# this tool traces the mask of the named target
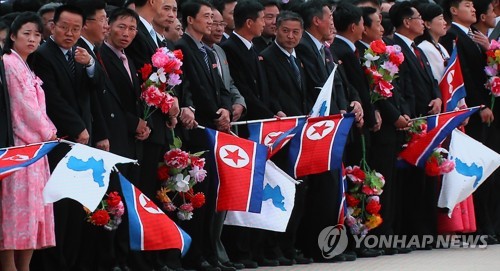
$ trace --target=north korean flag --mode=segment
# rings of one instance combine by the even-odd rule
[[[260,213],[262,204],[264,175],[267,155],[267,147],[252,141],[206,128],[205,130],[211,144],[210,155],[211,153],[215,162],[218,180],[217,204],[217,211],[222,211],[226,210],[235,211],[243,211],[256,213]]]
[[[24,146],[19,146],[8,148],[0,149],[0,180],[1,180],[19,169],[24,168],[34,163],[38,160],[44,156],[60,143],[58,142],[46,142],[44,143],[37,143]]]
[[[308,175],[320,173],[341,168],[342,157],[348,134],[354,119],[354,113],[339,115],[334,115],[322,117],[309,118],[306,123],[297,133],[292,139],[290,143],[289,159],[291,163],[290,173],[297,178]]]
[[[268,158],[272,157],[275,154],[288,143],[293,136],[294,136],[301,126],[305,124],[305,116],[300,118],[290,119],[280,119],[276,118],[275,120],[255,123],[249,123],[248,126],[249,134],[250,134],[248,139],[261,144],[268,146],[269,150]]]
[[[457,53],[457,47],[455,46],[453,50],[446,69],[440,82],[439,85],[442,97],[444,111],[447,112],[453,111],[457,107],[460,100],[466,97],[466,90],[464,84],[460,62]]]
[[[425,167],[425,164],[436,147],[458,126],[468,117],[479,110],[479,107],[474,107],[461,110],[434,115],[427,118],[427,133],[417,140],[409,142],[407,147],[398,155],[409,164],[420,167]]]
[[[181,250],[182,255],[185,255],[191,243],[191,237],[174,223],[159,207],[126,179],[123,175],[119,174],[120,182],[125,201],[129,222],[130,249],[135,251],[150,250],[159,250],[175,248]]]

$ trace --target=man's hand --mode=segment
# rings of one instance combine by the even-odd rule
[[[492,112],[490,108],[486,108],[480,111],[480,116],[483,123],[489,123],[493,122],[494,118],[493,112]]]
[[[232,106],[233,114],[232,121],[236,121],[240,119],[244,110],[244,107],[240,104],[233,104]]]
[[[473,31],[473,41],[475,42],[485,50],[488,50],[490,45],[489,38],[479,31]]]
[[[83,65],[87,65],[90,64],[92,57],[84,48],[77,46],[75,50],[74,60],[78,63]]]
[[[172,97],[174,98],[174,102],[168,113],[169,117],[173,117],[177,118],[179,116],[180,110],[179,104],[178,102],[178,98],[176,97]]]
[[[394,122],[394,126],[398,129],[404,129],[408,127],[409,125],[408,118],[404,117],[407,115],[404,116],[399,116],[398,120],[396,120],[395,124]]]
[[[143,120],[144,119],[139,119],[139,122],[136,129],[136,134],[141,134],[145,132],[149,129],[147,125],[147,121]]]
[[[431,102],[427,105],[432,108],[427,112],[430,114],[439,114],[441,111],[442,102],[440,98],[435,98],[437,99],[431,100]]]
[[[276,113],[274,117],[279,118],[286,117],[287,116],[284,112],[280,111]]]
[[[364,120],[362,117],[361,120],[356,122],[356,127],[358,128],[362,128],[364,125]]]
[[[147,125],[144,130],[140,133],[136,133],[136,137],[135,138],[142,141],[147,139],[149,136],[151,132],[151,130]]]
[[[172,116],[170,116],[168,121],[166,123],[166,127],[170,129],[174,129],[178,122],[177,118]]]
[[[187,107],[183,107],[181,110],[180,115],[180,119],[184,127],[188,129],[192,129],[196,127],[198,124],[195,120],[194,112],[190,109]]]
[[[105,139],[97,142],[95,147],[104,151],[109,151],[110,147],[110,144],[108,139]]]
[[[84,145],[88,144],[89,140],[89,134],[87,130],[88,129],[84,129],[78,136],[76,139],[76,142],[82,144],[86,144]]]
[[[355,114],[356,121],[358,122],[363,118],[364,114],[362,106],[358,101],[353,101],[350,103],[350,107],[353,107],[353,110],[351,112]]]
[[[379,131],[381,127],[382,122],[382,118],[381,117],[380,112],[379,110],[375,110],[375,116],[376,124],[372,127],[372,131],[375,132]]]
[[[221,108],[216,112],[219,116],[219,118],[215,120],[215,122],[216,126],[219,131],[229,131],[230,129],[230,113],[227,109]]]

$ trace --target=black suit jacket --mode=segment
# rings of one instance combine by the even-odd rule
[[[44,82],[43,87],[46,97],[47,113],[57,128],[59,137],[68,136],[70,140],[76,139],[81,132],[85,129],[92,135],[92,122],[91,93],[95,91],[92,87],[93,82],[88,76],[84,67],[80,64],[75,62],[75,76],[72,75],[70,69],[67,59],[57,44],[52,39],[48,39],[45,43],[38,48],[33,54],[32,62],[34,71]]]
[[[221,78],[217,73],[217,67],[213,65],[210,66],[210,72],[206,67],[206,63],[203,55],[193,39],[185,33],[182,38],[176,43],[176,49],[180,49],[184,54],[183,65],[182,100],[181,104],[186,105],[191,105],[196,109],[195,114],[195,118],[199,124],[211,128],[215,128],[214,120],[220,116],[216,113],[219,108],[224,108],[231,112],[232,101],[229,91],[225,88]],[[216,64],[215,60],[211,51],[207,48],[207,53],[210,60],[210,64]]]
[[[273,43],[272,39],[270,44],[269,44],[266,42],[262,36],[258,37],[257,37],[252,40],[252,43],[255,49],[259,54],[267,48],[272,44],[274,44]]]
[[[14,144],[12,131],[11,120],[10,104],[5,75],[4,67],[3,62],[0,55],[0,148],[11,146]]]
[[[486,58],[485,51],[479,49],[476,43],[472,41],[469,36],[460,29],[456,25],[452,24],[446,35],[441,38],[440,42],[447,50],[451,54],[453,47],[453,43],[456,41],[457,51],[460,61],[465,88],[467,93],[466,102],[469,107],[473,106],[484,105],[490,108],[491,104],[491,98],[489,94],[489,90],[485,88],[484,84],[486,83],[487,77],[484,71],[484,67],[486,66]],[[476,127],[470,127],[480,125],[481,122],[479,114],[475,114],[471,116],[467,129],[467,133],[471,132],[474,133],[479,131],[472,131],[475,130],[480,130]],[[500,113],[499,106],[494,106],[494,115],[500,117]],[[476,139],[479,137],[473,135]]]
[[[431,100],[441,97],[439,88],[437,82],[433,77],[429,63],[423,52],[417,47],[416,50],[419,50],[421,58],[424,64],[424,68],[423,69],[412,50],[401,38],[394,34],[394,43],[400,46],[405,58],[404,62],[400,65],[398,83],[400,83],[399,88],[404,99],[408,104],[410,109],[411,117],[416,117],[428,115],[430,108],[428,105]]]
[[[313,97],[306,89],[306,75],[301,62],[299,58],[295,58],[295,62],[300,71],[301,81],[300,85],[292,68],[288,58],[274,42],[260,54],[263,56],[263,62],[268,78],[269,88],[271,91],[271,97],[278,102],[278,110],[283,112],[288,116],[306,115],[310,112],[314,103]]]
[[[303,63],[306,74],[307,82],[307,90],[313,92],[314,101],[317,97],[328,77],[331,71],[326,66],[316,46],[310,36],[306,33],[304,33],[300,42],[296,48],[297,54]],[[332,97],[330,114],[338,114],[342,110],[347,110],[347,102],[341,81],[336,77],[334,87],[332,91]]]
[[[276,112],[276,107],[270,97],[268,86],[267,77],[261,62],[258,58],[257,54],[253,49],[248,50],[244,43],[233,33],[221,46],[225,51],[228,61],[231,75],[236,86],[245,99],[247,106],[247,112],[246,119],[263,119],[273,117]]]
[[[349,83],[354,87],[359,95],[363,109],[364,117],[365,127],[370,128],[374,126],[376,122],[374,111],[375,109],[370,99],[370,87],[368,81],[361,65],[360,60],[355,54],[346,42],[338,38],[336,38],[330,48],[334,51],[336,55],[342,62],[342,66],[345,71],[345,74]]]

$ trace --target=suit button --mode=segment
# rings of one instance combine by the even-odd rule
[[[104,95],[106,93],[106,89],[104,89],[103,91]]]
[[[110,117],[111,115],[111,118],[114,118],[114,113],[111,113]]]

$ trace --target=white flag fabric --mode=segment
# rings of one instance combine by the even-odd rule
[[[333,88],[334,76],[337,69],[338,65],[335,65],[335,66],[321,90],[313,107],[309,115],[311,117],[328,116],[330,112],[331,104],[332,90]]]
[[[98,206],[105,194],[109,184],[109,178],[112,168],[119,163],[136,163],[137,161],[84,145],[76,143],[61,161],[57,165],[43,191],[44,203],[52,203],[64,198],[70,198],[79,202],[93,212]]]
[[[500,155],[494,151],[460,131],[456,129],[452,132],[449,151],[449,156],[455,163],[455,169],[448,173],[443,175],[442,186],[438,202],[438,207],[450,209],[449,215],[450,217],[455,205],[466,199],[469,196],[500,166]]]
[[[262,229],[279,232],[285,232],[293,209],[295,196],[295,186],[298,182],[292,178],[279,168],[272,162],[268,160],[266,163],[266,167],[264,180],[263,199],[261,213],[255,213],[235,211],[228,211],[225,221],[225,225],[231,225]]]

